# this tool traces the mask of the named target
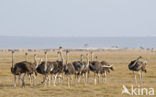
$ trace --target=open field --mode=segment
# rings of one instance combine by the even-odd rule
[[[140,87],[148,88],[152,88],[156,89],[156,52],[153,52],[145,50],[108,50],[106,51],[94,52],[94,56],[98,56],[99,60],[104,60],[114,65],[115,70],[109,74],[108,73],[107,82],[105,83],[100,83],[96,85],[94,85],[93,80],[93,74],[92,74],[88,84],[85,86],[83,85],[83,81],[81,81],[81,84],[77,86],[77,85],[72,84],[72,88],[68,88],[67,83],[65,80],[62,86],[58,85],[55,87],[52,85],[48,87],[41,84],[40,83],[42,79],[42,75],[38,75],[37,78],[37,84],[35,87],[31,88],[29,85],[28,77],[26,75],[26,87],[24,88],[18,87],[14,88],[13,85],[13,77],[10,71],[11,63],[11,52],[0,52],[0,97],[54,97],[52,96],[61,97],[112,97],[133,97],[125,94],[121,95],[122,90],[122,86],[123,84],[127,86],[127,87],[131,87],[131,85],[134,85],[134,87],[138,87],[138,84],[135,83],[134,78],[131,71],[128,70],[128,65],[131,60],[135,59],[139,56],[141,56],[148,61],[147,72],[147,74],[143,73],[143,83]],[[73,51],[69,53],[69,57],[74,59],[75,58],[79,58],[80,54],[85,54],[88,52]],[[15,55],[15,62],[23,61],[24,59],[24,52],[16,52]],[[44,52],[29,52],[28,55],[29,61],[33,62],[33,54],[37,53],[39,57],[43,57]],[[48,52],[48,57],[57,57],[56,52]],[[69,59],[71,61],[75,61],[70,59]],[[141,96],[136,96],[139,97],[143,97]]]

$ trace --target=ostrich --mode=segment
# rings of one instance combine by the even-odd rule
[[[134,77],[135,77],[135,81],[137,84],[137,80],[135,72],[138,72],[140,77],[140,83],[142,83],[142,72],[145,72],[146,74],[147,70],[146,69],[147,61],[141,62],[143,61],[138,60],[142,58],[140,55],[136,60],[131,61],[128,66],[129,70],[133,71]]]
[[[67,50],[66,53],[66,62],[64,66],[64,72],[67,77],[68,85],[69,88],[71,85],[71,81],[73,80],[73,76],[72,78],[73,74],[75,74],[75,70],[74,66],[70,63],[68,61],[69,57],[68,56],[69,50]]]
[[[38,73],[43,75],[43,81],[40,83],[44,83],[44,81],[46,86],[46,84],[45,80],[46,82],[48,77],[48,82],[50,86],[50,76],[49,76],[51,71],[55,70],[54,69],[54,65],[53,64],[55,63],[47,61],[47,52],[45,52],[45,61],[42,62],[36,66],[36,70]]]
[[[25,61],[19,62],[15,64],[14,63],[14,51],[12,51],[12,63],[11,72],[14,76],[14,87],[16,87],[16,76],[20,77],[19,78],[19,85],[20,83],[20,79],[22,82],[22,87],[26,86],[25,85],[24,78],[26,74],[28,74],[30,79],[30,84],[32,87],[31,79],[32,77],[30,76],[34,73],[35,69],[35,65],[30,62]],[[23,77],[20,76],[23,74]]]
[[[110,70],[110,69],[113,70],[114,70],[113,67],[106,62],[104,61],[100,62],[97,60],[97,56],[96,59],[96,61],[93,60],[93,52],[91,52],[91,61],[89,63],[89,68],[93,73],[94,71],[94,83],[96,86],[96,77],[98,77],[98,84],[100,82],[100,78],[101,74],[105,73],[104,74],[104,78],[106,81],[106,73],[111,71]]]
[[[47,61],[47,52],[45,52],[45,61],[41,62],[37,67],[36,69],[38,73],[43,74],[41,75],[45,75],[43,77],[43,81],[40,83],[45,83],[45,86],[46,84],[45,80],[46,82],[48,77],[48,83],[50,86],[50,75],[53,75],[54,76],[54,80],[53,85],[56,86],[55,82],[56,83],[57,74],[58,76],[61,72],[62,74],[63,69],[63,65],[62,52],[62,47],[59,48],[59,53],[61,57],[61,61],[54,61],[50,62],[52,61]]]
[[[93,52],[90,52],[91,56],[91,61],[89,63],[89,68],[93,73],[94,71],[94,83],[96,86],[96,77],[98,77],[98,82],[100,82],[100,72],[102,69],[101,65],[102,66],[101,62],[97,61],[98,60],[94,61],[93,60]]]
[[[89,65],[89,56],[90,55],[86,54],[86,58],[87,62],[82,62],[85,64],[84,67],[81,72],[84,78],[84,84],[86,85],[88,81],[88,77],[90,76],[88,76],[90,72]]]
[[[58,58],[58,59],[55,63],[54,61],[55,65],[54,63],[54,70],[50,72],[54,78],[53,85],[56,86],[56,78],[59,77],[59,83],[63,84],[62,83],[63,79],[63,72],[64,64],[63,66],[64,61],[62,53],[62,47],[59,47],[59,52],[57,52]],[[59,61],[59,56],[60,54],[61,60],[62,61]]]
[[[100,80],[100,73],[101,67],[101,63],[97,61],[90,61],[89,63],[89,67],[92,72],[94,72],[94,83],[96,86],[96,76],[98,76],[98,83]]]
[[[106,62],[107,61],[102,61],[101,64],[102,64],[102,68],[100,72],[100,73],[105,75],[103,75],[104,79],[103,79],[106,83],[106,79],[107,73],[110,73],[110,70],[114,71],[114,70],[113,66]]]
[[[73,67],[74,65],[75,71],[75,76],[78,80],[78,83],[80,83],[80,81],[83,69],[84,69],[86,63],[84,62],[83,61],[83,55],[81,53],[80,60],[81,61],[76,61],[72,62]]]

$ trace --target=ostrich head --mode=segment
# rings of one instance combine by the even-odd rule
[[[62,49],[62,46],[60,46],[59,49]]]
[[[69,50],[66,50],[66,53],[69,53]]]
[[[140,58],[144,58],[141,56],[137,57]]]
[[[140,56],[135,60],[138,60],[144,57]]]
[[[114,71],[114,67],[111,65],[110,69],[113,71]]]
[[[146,69],[147,61],[145,61],[143,62],[142,71],[144,71],[146,74],[147,70]]]

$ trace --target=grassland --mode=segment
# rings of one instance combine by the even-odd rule
[[[37,78],[37,85],[34,87],[30,87],[29,84],[28,77],[26,77],[26,87],[24,88],[18,87],[14,88],[13,85],[13,77],[10,71],[11,63],[11,53],[9,52],[0,52],[0,97],[54,97],[52,96],[59,97],[133,97],[125,94],[121,96],[122,86],[123,84],[129,87],[133,85],[137,87],[139,85],[134,82],[134,79],[131,71],[129,71],[127,66],[130,61],[141,55],[142,56],[148,61],[147,71],[146,75],[144,72],[143,77],[143,83],[141,87],[151,88],[149,87],[156,89],[156,52],[153,52],[145,50],[106,50],[108,51],[103,51],[93,53],[95,54],[93,55],[98,56],[99,60],[105,60],[110,63],[115,67],[115,71],[111,72],[108,76],[107,81],[106,83],[100,83],[96,85],[93,84],[93,76],[91,76],[89,83],[85,86],[84,87],[83,82],[78,86],[72,84],[72,87],[70,88],[67,87],[67,81],[64,81],[63,85],[62,86],[58,85],[55,87],[52,85],[48,87],[41,84],[40,84],[42,77],[42,75],[38,75]],[[69,60],[74,62],[74,57],[75,58],[79,58],[80,54],[86,54],[87,52],[74,51],[70,53],[70,58],[72,58],[73,60]],[[23,61],[24,59],[24,53],[26,52],[18,52],[16,53],[15,54],[15,62]],[[36,54],[35,53],[39,55],[39,57],[43,57],[43,52],[32,52],[30,53],[29,54],[29,59],[32,63],[33,61],[33,54]],[[49,52],[47,57],[57,57],[56,52]],[[143,97],[141,96],[136,96],[139,97]]]

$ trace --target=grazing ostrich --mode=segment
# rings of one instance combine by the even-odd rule
[[[135,77],[135,81],[137,84],[137,80],[135,72],[138,72],[140,77],[140,83],[142,83],[142,72],[145,72],[146,74],[147,70],[146,69],[147,61],[141,62],[143,61],[138,60],[142,58],[140,55],[136,60],[131,61],[129,65],[128,66],[129,70],[133,71],[134,77]]]
[[[106,62],[107,61],[102,61],[101,64],[102,64],[102,68],[100,72],[101,74],[105,74],[102,76],[105,78],[102,80],[106,82],[106,78],[108,72],[109,74],[111,69],[113,72],[114,70],[113,66]]]
[[[20,83],[20,79],[22,82],[22,87],[26,86],[25,85],[24,78],[26,74],[28,74],[30,79],[30,83],[31,87],[32,85],[31,81],[32,83],[31,79],[32,77],[30,76],[34,73],[35,69],[35,65],[30,62],[25,61],[19,62],[15,64],[14,63],[14,51],[12,51],[12,64],[11,71],[14,76],[14,85],[16,88],[16,76],[20,77],[19,78],[19,85]],[[23,74],[23,77],[20,76]]]
[[[71,86],[71,82],[73,79],[73,74],[75,74],[75,70],[74,66],[70,63],[68,62],[69,56],[68,57],[69,50],[67,50],[66,53],[66,62],[64,66],[64,72],[67,77],[68,85],[69,88]]]
[[[114,70],[112,66],[113,65],[110,65],[106,62],[104,61],[100,62],[97,60],[97,56],[96,59],[96,61],[93,61],[93,52],[91,52],[91,61],[89,63],[89,67],[92,72],[94,72],[94,83],[96,86],[96,77],[98,77],[98,84],[100,82],[100,78],[101,74],[105,73],[104,74],[104,80],[106,80],[106,76],[107,72],[110,72],[110,68],[112,70]]]

